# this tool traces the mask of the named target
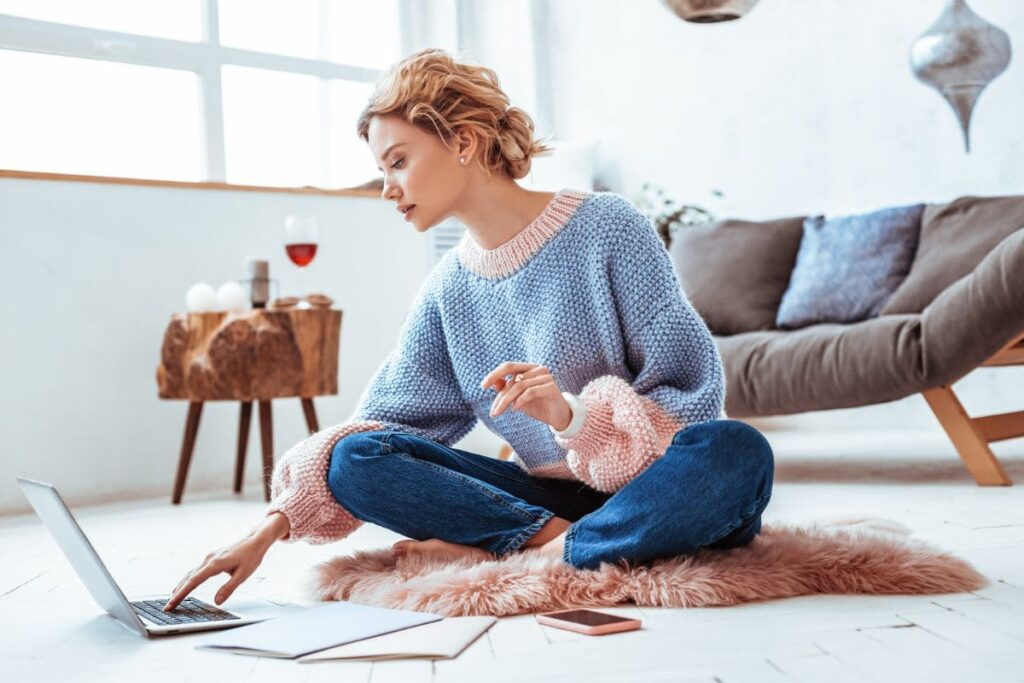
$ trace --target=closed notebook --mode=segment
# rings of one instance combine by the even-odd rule
[[[304,663],[343,660],[378,660],[412,658],[443,659],[454,658],[492,626],[498,620],[491,616],[453,617],[392,633],[324,650],[301,657],[298,661]]]
[[[295,658],[306,654],[440,620],[440,616],[431,614],[366,606],[348,602],[331,602],[302,610],[286,616],[220,632],[199,642],[195,648],[223,652],[282,658]]]

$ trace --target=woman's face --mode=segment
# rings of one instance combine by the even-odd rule
[[[468,171],[471,167],[469,155],[465,150],[461,156],[466,157],[466,165],[460,163],[458,149],[450,149],[444,145],[439,136],[428,132],[393,115],[377,115],[372,118],[368,127],[368,143],[380,170],[384,173],[383,199],[394,201],[397,207],[404,208],[411,205],[413,209],[404,216],[417,230],[423,232],[452,215],[468,181]]]

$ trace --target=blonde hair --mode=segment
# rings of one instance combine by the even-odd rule
[[[446,146],[461,129],[472,129],[482,141],[483,152],[477,161],[489,175],[495,171],[503,171],[514,179],[524,178],[529,173],[532,157],[549,153],[553,149],[533,137],[534,123],[530,116],[520,108],[509,106],[509,97],[501,90],[496,72],[483,66],[460,63],[444,50],[429,48],[408,56],[392,66],[380,81],[357,122],[357,133],[367,143],[369,124],[373,116],[394,114],[428,132],[436,133]]]

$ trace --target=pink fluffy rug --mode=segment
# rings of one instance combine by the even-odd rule
[[[364,604],[429,612],[448,616],[475,615],[504,616],[584,606],[611,606],[623,603],[662,607],[708,607],[813,594],[934,594],[971,591],[986,585],[988,581],[965,561],[912,538],[907,528],[886,519],[821,522],[805,528],[768,524],[749,546],[725,551],[703,550],[694,555],[660,560],[648,566],[603,565],[598,570],[581,570],[528,551],[491,561],[415,556],[395,561],[389,548],[334,558],[316,567],[306,588],[310,596],[320,600],[348,600]]]

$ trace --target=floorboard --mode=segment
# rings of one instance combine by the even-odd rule
[[[662,609],[622,606],[608,611],[641,618],[644,630],[596,638],[541,626],[529,615],[502,619],[458,658],[450,661],[334,662],[310,664],[195,651],[193,636],[143,640],[100,612],[34,515],[0,517],[0,608],[18,617],[17,628],[6,628],[0,642],[0,680],[9,683],[45,681],[274,681],[356,681],[360,683],[488,681],[757,681],[1024,681],[1024,459],[1008,457],[1003,463],[1018,484],[1014,487],[979,488],[947,457],[918,452],[905,442],[889,463],[877,455],[885,445],[873,442],[861,452],[839,437],[820,436],[816,456],[806,435],[790,443],[773,441],[777,455],[776,487],[764,523],[804,523],[826,519],[884,516],[908,526],[916,536],[967,559],[991,580],[990,585],[972,593],[931,596],[808,596],[722,608]],[[256,488],[243,497],[230,494],[190,495],[186,503],[172,508],[165,499],[103,505],[74,511],[86,533],[128,595],[166,592],[210,550],[229,544],[260,520],[264,505]],[[278,544],[236,596],[303,602],[302,583],[314,563],[358,549],[385,547],[400,537],[388,531],[366,525],[350,537],[333,545]],[[201,587],[195,594],[210,601],[226,575]]]

